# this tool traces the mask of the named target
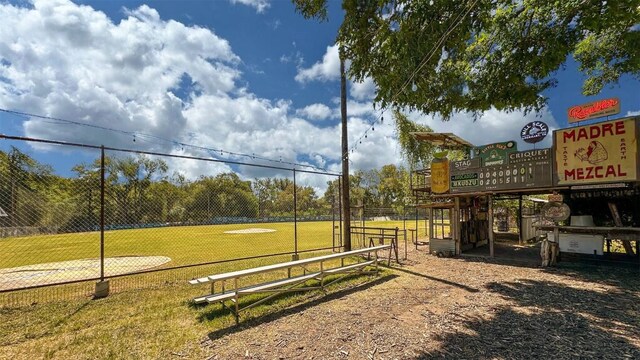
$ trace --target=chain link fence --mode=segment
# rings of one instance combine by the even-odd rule
[[[9,297],[16,302],[31,302],[34,297],[41,299],[43,290],[52,298],[90,294],[92,289],[88,285],[104,279],[129,279],[130,284],[121,280],[116,288],[134,287],[133,283],[159,283],[198,276],[227,267],[230,262],[253,261],[269,257],[291,258],[310,252],[338,250],[342,244],[340,217],[339,174],[189,156],[134,151],[6,136],[2,136],[3,142],[0,152],[0,296],[0,302]],[[28,155],[29,149],[40,146],[66,155],[47,164]]]

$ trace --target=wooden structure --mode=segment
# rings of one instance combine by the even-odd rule
[[[391,247],[390,256],[387,263],[390,265],[391,253],[393,253],[395,257],[396,263],[400,264],[398,244],[400,228],[396,227],[393,228],[381,227],[351,226],[350,230],[352,238],[362,238],[369,245],[364,246],[373,247],[379,245],[384,245],[387,241]],[[406,241],[406,234],[405,237],[405,250],[407,246]]]
[[[576,215],[593,215],[599,226],[587,230],[583,227],[569,226],[558,226],[557,231],[567,234],[592,234],[601,234],[607,239],[621,239],[627,256],[636,258],[640,263],[640,232],[633,230],[640,226],[640,155],[638,141],[640,130],[640,117],[629,117],[594,124],[557,130],[553,134],[553,148],[518,151],[516,141],[510,141],[476,147],[454,135],[446,133],[414,133],[416,139],[429,142],[444,149],[466,149],[470,155],[466,159],[449,162],[449,170],[442,175],[440,170],[436,173],[427,168],[415,171],[412,175],[412,187],[417,206],[428,208],[431,220],[429,240],[440,248],[453,248],[455,256],[477,247],[488,245],[490,257],[494,257],[494,200],[505,195],[519,201],[519,243],[523,244],[522,231],[522,195],[556,194],[571,206]],[[449,236],[438,233],[435,219],[440,219],[442,228],[444,214],[448,214]],[[447,181],[446,192],[435,193],[431,184]],[[549,258],[560,248],[556,244],[548,247]],[[611,189],[623,189],[624,194],[611,197]],[[616,202],[625,214],[620,216]],[[448,177],[445,179],[435,179],[435,175]],[[635,242],[635,252],[631,242]]]
[[[325,283],[325,277],[340,274],[365,273],[378,273],[378,251],[388,250],[389,262],[391,255],[391,245],[382,245],[373,247],[316,257],[264,266],[207,276],[189,281],[191,285],[210,284],[210,293],[193,299],[195,304],[208,303],[221,303],[223,307],[229,308],[234,314],[236,322],[238,324],[240,312],[265,302],[282,293],[318,289],[322,289],[332,283]],[[240,283],[243,279],[260,274],[275,272],[283,270],[287,270],[287,277],[278,280],[248,285]],[[240,308],[239,301],[240,297],[260,293],[269,293],[271,295]],[[361,261],[354,264],[345,265],[344,259],[355,256],[370,255],[372,252],[374,255],[372,260]],[[332,260],[341,260],[340,266],[325,269],[325,263]],[[295,268],[302,268],[304,272],[302,275],[291,277],[291,270]],[[318,265],[320,270],[310,272],[306,269],[312,265]],[[307,281],[316,279],[320,284],[310,286],[306,285]],[[216,291],[215,283],[220,283],[219,291]],[[230,307],[225,306],[227,301],[232,303]],[[369,271],[364,270],[370,266],[374,269]],[[229,282],[230,286],[225,285]]]

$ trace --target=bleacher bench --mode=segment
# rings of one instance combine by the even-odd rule
[[[365,273],[378,273],[378,251],[389,250],[389,259],[390,257],[391,245],[382,245],[367,248],[304,259],[217,274],[192,280],[188,282],[193,285],[204,284],[210,284],[210,293],[193,299],[195,304],[210,303],[220,303],[234,314],[237,324],[239,320],[239,313],[264,302],[284,292],[303,291],[323,288],[340,279],[325,283],[325,277],[338,274]],[[249,276],[286,269],[289,275],[285,278],[246,286],[240,286],[241,279]],[[243,307],[239,305],[239,297],[257,293],[271,293],[273,294]],[[355,256],[370,255],[374,254],[373,259],[345,265],[343,259]],[[301,267],[306,270],[303,275],[290,277],[291,269]],[[329,268],[324,267],[326,261],[341,259],[340,266]],[[307,273],[305,266],[319,263],[319,270]],[[313,279],[319,281],[319,285],[305,286],[306,282]],[[221,283],[220,291],[216,292],[215,283]],[[226,304],[227,300],[234,304],[230,308]],[[368,267],[373,267],[373,270],[364,270]],[[226,289],[228,281],[230,286]]]

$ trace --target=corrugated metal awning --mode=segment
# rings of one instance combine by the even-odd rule
[[[410,134],[420,141],[424,141],[440,147],[444,149],[463,149],[469,147],[476,147],[468,141],[452,133],[445,133],[423,132],[411,132]]]

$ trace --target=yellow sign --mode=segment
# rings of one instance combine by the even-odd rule
[[[636,181],[638,173],[638,151],[637,122],[636,118],[631,118],[599,123],[585,126],[569,128],[556,131],[554,135],[554,140],[556,148],[556,166],[559,185],[572,184],[603,183],[621,181]]]
[[[446,159],[431,163],[431,189],[433,193],[440,194],[445,193],[449,191],[449,185],[450,181],[449,174],[449,161]]]

